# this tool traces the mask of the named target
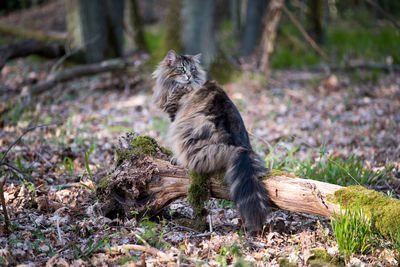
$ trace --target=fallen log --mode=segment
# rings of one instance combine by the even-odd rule
[[[96,193],[98,197],[100,208],[105,216],[113,218],[117,216],[130,218],[134,216],[132,212],[141,214],[152,215],[156,214],[168,204],[176,199],[186,197],[191,180],[187,170],[180,166],[172,165],[169,161],[172,152],[161,146],[152,138],[145,136],[134,137],[131,133],[120,139],[120,145],[116,152],[116,158],[115,165],[110,172],[97,183]],[[375,222],[377,229],[383,234],[388,234],[396,229],[394,227],[400,223],[400,200],[390,199],[381,193],[372,190],[368,190],[360,186],[346,187],[313,180],[289,176],[279,172],[263,180],[263,182],[273,205],[278,208],[296,212],[302,212],[327,218],[332,218],[343,209],[355,206],[357,202],[365,213],[371,217],[378,216],[379,220]],[[216,175],[209,180],[209,196],[217,198],[230,200],[229,192],[221,178]]]
[[[31,39],[44,43],[52,42],[65,43],[67,39],[65,34],[59,34],[52,32],[46,32],[35,30],[31,30],[29,29],[7,24],[0,23],[0,33],[5,35],[14,37],[19,38]]]
[[[93,75],[104,72],[122,70],[128,66],[129,60],[121,58],[106,60],[98,63],[86,64],[80,65],[67,69],[49,77],[48,79],[32,86],[29,90],[29,95],[33,96],[41,93],[53,87],[59,83],[65,82],[82,77],[87,76]]]
[[[23,40],[0,47],[0,70],[3,68],[7,61],[13,59],[17,58],[24,57],[34,54],[44,57],[49,58],[57,58],[63,56],[65,52],[64,46],[57,42],[45,43],[30,39],[23,39]]]

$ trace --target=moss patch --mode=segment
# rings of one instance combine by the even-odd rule
[[[296,178],[297,177],[293,174],[291,174],[281,170],[270,170],[267,176],[266,177],[266,178],[270,177],[279,176],[283,176],[292,178]]]
[[[205,215],[204,204],[208,199],[209,195],[208,184],[207,179],[208,177],[204,175],[198,174],[192,171],[188,171],[191,178],[191,183],[187,193],[187,199],[189,204],[193,207],[194,211],[194,215],[197,216]]]
[[[132,155],[137,155],[144,154],[152,156],[156,156],[157,152],[160,151],[164,154],[168,156],[172,156],[172,151],[162,146],[160,146],[154,138],[147,136],[139,136],[132,139],[131,142],[132,146],[128,149],[116,149],[116,165],[120,164]]]
[[[110,177],[108,176],[107,176],[103,178],[97,183],[96,190],[96,191],[99,190],[101,190],[107,187],[110,181]]]
[[[309,258],[307,262],[310,266],[316,267],[323,266],[339,266],[343,265],[338,258],[335,258],[329,255],[325,250],[321,249],[314,249],[309,251],[314,255]]]
[[[297,264],[290,262],[289,259],[285,258],[280,258],[279,260],[278,258],[278,263],[280,267],[296,267],[297,265]]]
[[[373,190],[369,190],[361,186],[349,186],[349,187],[342,189],[336,191],[333,196],[329,196],[328,200],[334,203],[337,203],[344,207],[353,207],[357,202],[365,214],[369,217],[380,234],[386,236],[395,231],[400,223],[400,200],[389,198],[382,193]]]

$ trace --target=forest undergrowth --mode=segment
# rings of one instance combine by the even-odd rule
[[[387,238],[376,235],[368,225],[360,230],[361,244],[345,243],[348,238],[342,234],[355,222],[342,220],[348,226],[331,224],[330,220],[305,214],[274,210],[269,214],[264,233],[252,237],[241,228],[241,221],[231,202],[212,198],[207,204],[213,228],[213,233],[201,233],[178,224],[179,218],[190,218],[194,212],[184,199],[175,201],[154,217],[143,216],[130,220],[116,218],[110,219],[100,215],[93,209],[96,200],[94,180],[113,164],[118,137],[131,131],[152,137],[168,148],[166,137],[169,124],[168,119],[151,104],[151,89],[153,82],[146,71],[125,74],[107,73],[62,84],[39,96],[30,108],[23,108],[13,100],[18,92],[12,89],[30,85],[45,78],[54,61],[37,62],[29,58],[15,61],[3,68],[0,82],[10,89],[2,93],[1,112],[0,156],[4,155],[7,149],[28,127],[44,124],[51,125],[31,130],[6,154],[7,162],[16,168],[3,168],[2,173],[7,179],[4,189],[11,225],[9,235],[2,227],[0,238],[0,264],[32,263],[67,266],[116,264],[143,263],[163,266],[170,260],[190,265],[228,266],[235,263],[242,267],[251,263],[288,266],[314,264],[323,260],[331,265],[356,264],[360,263],[393,266],[399,263],[399,233],[393,233]],[[358,77],[365,77],[369,82],[361,82],[350,73],[329,73],[290,70],[292,71],[275,71],[269,80],[247,71],[233,83],[223,86],[242,114],[254,148],[265,158],[267,167],[272,170],[281,170],[303,177],[343,185],[360,185],[380,191],[392,198],[400,198],[399,170],[400,166],[400,76],[395,73],[380,73],[375,83],[367,79],[372,72],[360,72]],[[127,243],[155,249],[163,254],[144,253],[138,250],[126,250]],[[4,225],[4,213],[0,213],[0,223]],[[120,246],[120,251],[110,249]]]

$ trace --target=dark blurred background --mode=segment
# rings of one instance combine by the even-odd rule
[[[133,51],[141,51],[150,53],[149,65],[154,66],[166,53],[169,49],[174,49],[178,52],[190,54],[202,53],[202,63],[212,76],[222,82],[227,81],[239,66],[267,73],[273,68],[297,68],[322,65],[339,66],[356,63],[372,62],[382,64],[400,64],[400,1],[393,0],[215,0],[89,0],[1,0],[0,5],[0,45],[23,38],[32,38],[44,41],[61,41],[68,51],[83,50],[85,62],[96,62],[109,58],[127,55]]]

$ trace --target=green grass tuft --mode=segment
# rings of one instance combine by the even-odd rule
[[[354,209],[347,209],[343,212],[334,215],[335,222],[332,221],[331,223],[335,238],[339,248],[341,255],[348,259],[352,254],[365,254],[370,252],[375,243],[374,239],[374,235],[371,229],[371,222],[363,213],[360,206],[356,205]]]

